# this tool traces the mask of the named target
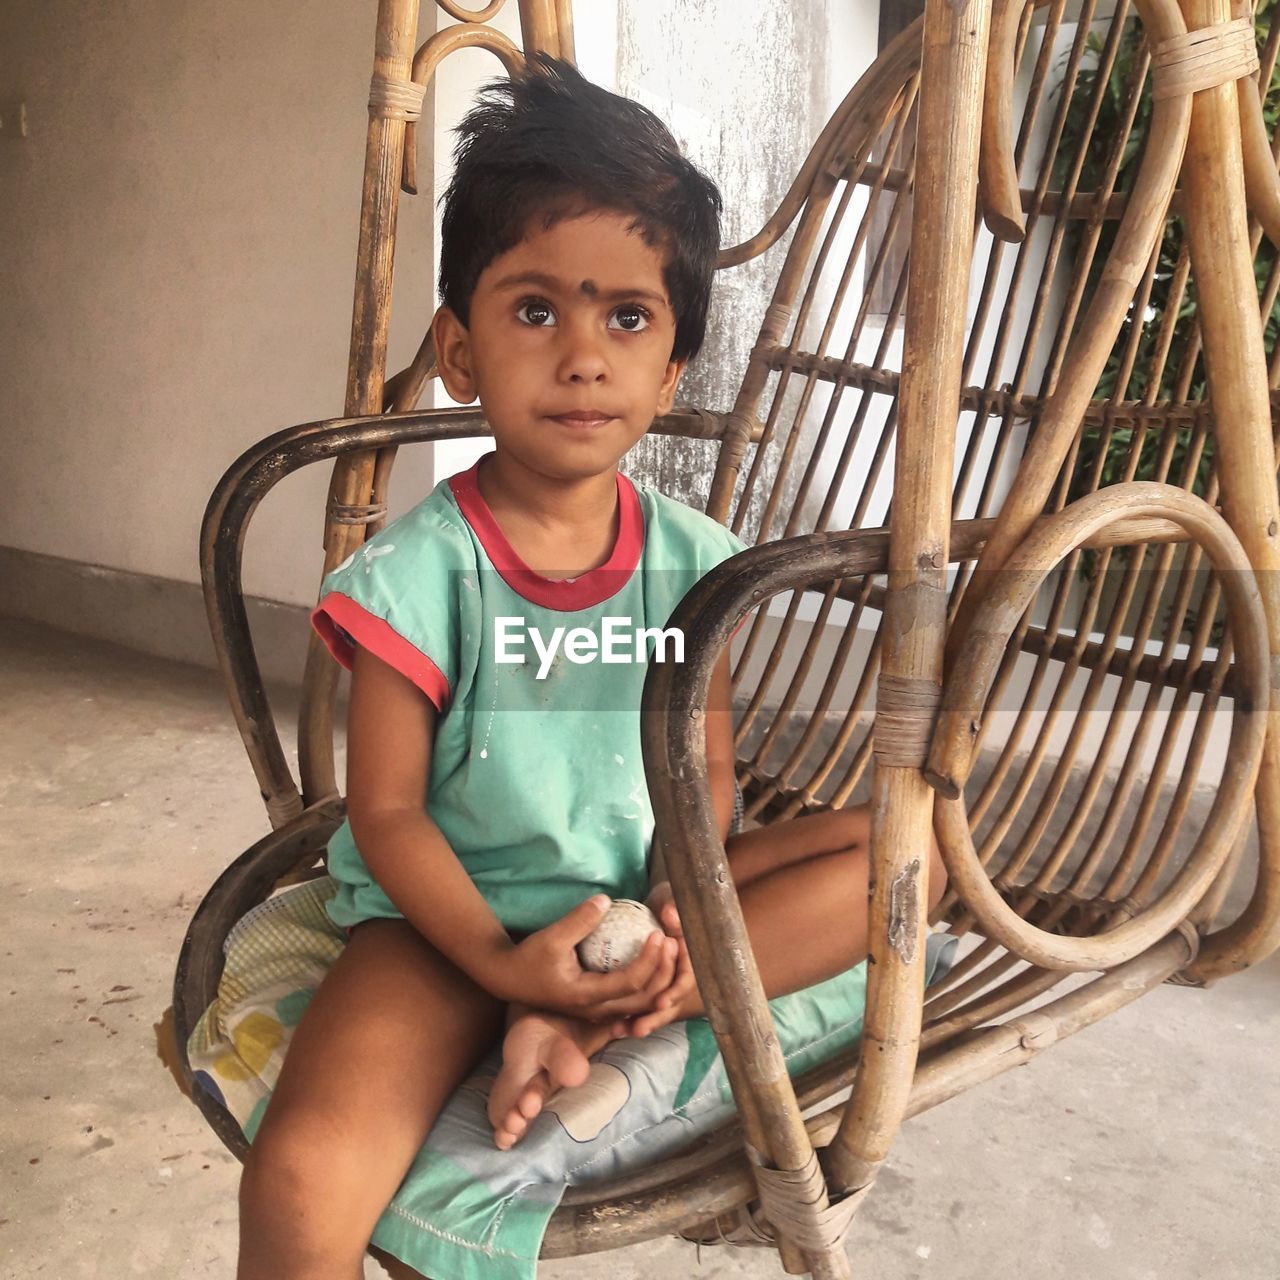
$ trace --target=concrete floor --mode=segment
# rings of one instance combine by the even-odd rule
[[[153,1026],[168,1004],[173,962],[195,902],[225,864],[267,828],[219,682],[212,674],[8,621],[0,632],[0,804],[3,820],[0,1040],[4,1053],[0,1171],[0,1276],[228,1279],[234,1272],[237,1167],[175,1086],[156,1055]],[[849,1247],[859,1279],[1074,1280],[1083,1274],[1110,1280],[1275,1280],[1280,1274],[1280,1074],[1280,955],[1207,993],[1167,986],[1042,1057],[910,1123],[855,1228]],[[540,1269],[551,1280],[778,1276],[770,1253],[694,1247],[663,1241]]]

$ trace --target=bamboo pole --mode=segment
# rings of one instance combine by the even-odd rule
[[[891,516],[889,590],[883,625],[881,712],[888,679],[941,689],[954,435],[959,403],[989,16],[988,0],[928,0],[924,22],[912,247],[895,472],[898,479]],[[931,844],[932,794],[921,772],[922,752],[897,754],[878,739],[872,826],[872,875],[867,1002],[859,1076],[837,1138],[828,1151],[828,1171],[840,1190],[855,1191],[873,1182],[904,1116],[911,1090],[921,1027],[928,854]]]
[[[1280,514],[1263,341],[1247,219],[1238,93],[1252,82],[1230,82],[1195,93],[1183,180],[1187,201],[1186,222],[1216,425],[1215,443],[1225,516],[1246,550],[1258,578],[1268,627],[1273,676],[1268,731],[1257,788],[1257,808],[1260,842],[1258,876],[1253,898],[1240,920],[1206,939],[1187,977],[1204,983],[1248,966],[1280,945],[1280,716],[1275,685],[1280,666]],[[1226,22],[1231,17],[1229,0],[1182,0],[1189,28]]]
[[[412,79],[424,87],[430,84],[440,63],[459,50],[465,48],[483,48],[494,54],[502,63],[509,75],[517,75],[524,68],[524,56],[508,37],[499,30],[482,24],[477,20],[444,27],[435,32],[418,50],[413,59]],[[418,194],[416,154],[417,150],[417,126],[411,122],[406,132],[401,189],[408,194]],[[428,327],[427,338],[431,335]]]
[[[562,32],[559,24],[570,17],[570,6],[563,0],[518,0],[524,48],[526,55],[538,52],[546,52],[557,58],[572,58],[572,31]]]
[[[371,113],[368,125],[345,408],[347,417],[375,414],[382,411],[396,225],[406,119]],[[333,748],[333,711],[339,671],[318,638],[310,636],[299,716],[299,770],[306,804],[337,792]],[[410,80],[418,20],[419,0],[379,0],[373,77],[401,83]],[[363,504],[372,490],[375,455],[371,453],[337,462],[330,484],[329,506]],[[331,571],[361,544],[366,532],[361,525],[326,523],[324,573]]]

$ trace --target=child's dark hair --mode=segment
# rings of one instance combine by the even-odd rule
[[[590,210],[612,210],[631,215],[646,243],[666,250],[664,281],[677,320],[672,359],[691,357],[702,345],[719,237],[720,194],[714,183],[684,157],[663,122],[642,105],[592,84],[569,64],[538,53],[521,76],[489,82],[459,126],[453,178],[443,198],[442,255],[439,283],[442,300],[466,326],[470,301],[479,275],[496,257],[517,245],[535,217],[547,228],[566,217]]]

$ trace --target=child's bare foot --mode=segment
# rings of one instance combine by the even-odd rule
[[[488,1111],[497,1147],[503,1151],[515,1146],[555,1090],[585,1083],[590,1069],[587,1057],[624,1032],[626,1027],[591,1023],[566,1016],[524,1008],[513,1009],[503,1044],[503,1063],[489,1094]]]

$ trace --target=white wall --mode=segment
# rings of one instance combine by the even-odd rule
[[[0,420],[7,482],[0,508],[0,545],[189,582],[198,581],[197,540],[202,509],[218,476],[243,448],[276,428],[342,412],[375,11],[374,4],[331,0],[301,8],[236,0],[197,6],[134,0],[92,6],[65,0],[12,0],[0,8],[0,96],[27,101],[30,135],[0,145],[0,281]],[[325,476],[291,477],[263,512],[250,541],[246,584],[251,592],[296,603],[312,599],[318,574]],[[404,202],[397,289],[401,305],[422,317],[431,300],[427,200]],[[392,338],[392,362],[408,360],[418,340],[402,326]]]

